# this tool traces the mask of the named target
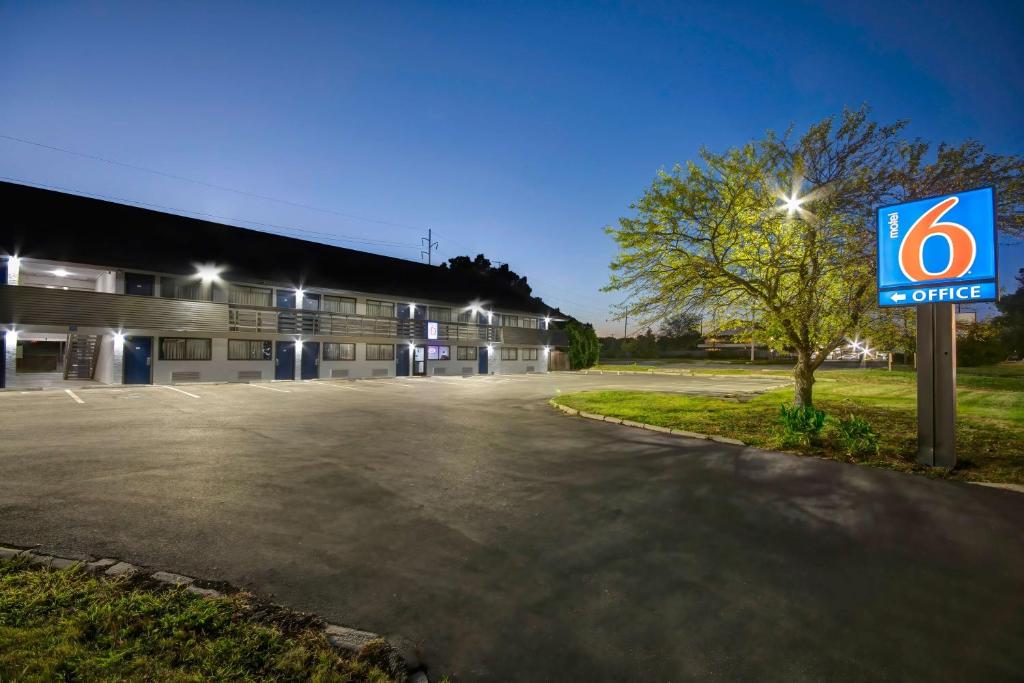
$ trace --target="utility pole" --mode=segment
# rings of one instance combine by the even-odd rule
[[[437,249],[439,243],[432,241],[432,229],[428,229],[428,234],[425,238],[421,238],[421,245],[426,246],[426,251],[421,251],[421,257],[426,256],[429,265],[432,265],[432,252]]]
[[[627,338],[628,315],[627,314],[624,318],[624,328],[623,339]]]

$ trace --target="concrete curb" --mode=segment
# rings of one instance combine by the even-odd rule
[[[208,583],[192,577],[162,570],[155,571],[113,558],[74,558],[48,554],[32,549],[19,548],[0,545],[0,560],[22,557],[32,564],[60,570],[79,565],[86,571],[96,575],[129,580],[148,580],[170,588],[179,588],[206,599],[216,599],[225,597],[227,593],[213,588],[196,585],[197,581]],[[380,641],[385,644],[389,665],[396,671],[405,673],[405,680],[414,683],[429,683],[418,648],[409,640],[396,636],[385,637],[379,634],[325,622],[323,629],[325,637],[334,648],[351,656],[358,655],[368,644]]]
[[[581,411],[563,405],[550,398],[548,404],[569,415],[577,415],[583,418],[652,431],[690,439],[709,440],[732,445],[743,446],[749,445],[741,441],[726,437],[704,434],[633,421],[619,418]]]

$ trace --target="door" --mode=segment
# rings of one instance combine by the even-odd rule
[[[306,380],[319,378],[320,346],[320,342],[302,342],[301,369],[301,379]]]
[[[426,346],[415,346],[413,357],[413,363],[412,374],[415,376],[426,376]]]
[[[297,333],[296,315],[290,312],[280,311],[278,314],[278,332],[285,333]],[[296,300],[295,293],[290,290],[280,290],[276,291],[275,306],[280,309],[294,309]]]
[[[154,292],[155,276],[150,274],[125,273],[125,294],[141,296],[153,296]]]
[[[478,347],[478,373],[482,375],[488,374],[488,347]]]
[[[152,353],[153,337],[126,337],[123,346],[123,384],[150,384],[152,380]]]
[[[319,334],[318,317],[317,313],[311,313],[307,314],[299,314],[301,317],[300,325],[301,333],[305,335],[314,335]],[[303,296],[301,308],[305,311],[319,311],[320,307],[321,298],[320,294],[315,294],[307,293]]]
[[[275,379],[280,380],[294,380],[295,374],[295,342],[279,341],[275,343]]]
[[[406,344],[398,344],[396,347],[396,376],[409,376],[410,372],[410,353]]]

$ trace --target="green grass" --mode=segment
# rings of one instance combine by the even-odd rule
[[[377,665],[382,650],[368,646],[358,658],[345,659],[328,643],[310,617],[256,605],[246,593],[209,600],[176,588],[147,588],[122,579],[97,578],[78,567],[58,571],[31,565],[22,559],[0,561],[0,680],[39,681],[67,680],[174,681],[236,680],[371,682],[380,683],[394,680]]]
[[[841,370],[816,373],[815,406],[840,419],[852,414],[868,420],[881,437],[878,456],[848,456],[827,439],[817,445],[804,447],[786,445],[780,429],[779,406],[792,400],[792,388],[774,390],[745,401],[649,392],[611,391],[583,392],[559,396],[556,401],[577,409],[652,424],[736,438],[761,447],[955,479],[1024,484],[1024,373],[1018,366],[996,366],[992,368],[963,368],[958,374],[957,466],[953,471],[921,467],[914,462],[916,443],[916,379],[912,370]]]

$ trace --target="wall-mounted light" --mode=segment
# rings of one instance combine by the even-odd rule
[[[72,273],[63,268],[58,268],[50,272],[54,275],[62,278],[68,276]]]
[[[305,290],[301,288],[296,288],[295,293],[298,298],[302,298],[305,294]]]
[[[5,341],[8,346],[16,345],[18,336],[18,332],[14,329],[5,331]]]
[[[19,266],[21,261],[20,257],[15,255],[7,256],[8,262],[10,267],[15,268]]]
[[[113,339],[116,344],[123,344],[125,337],[124,333],[121,331],[116,331],[113,335]]]
[[[197,275],[204,284],[209,284],[219,279],[219,275],[222,269],[212,265],[199,265],[197,268]]]

